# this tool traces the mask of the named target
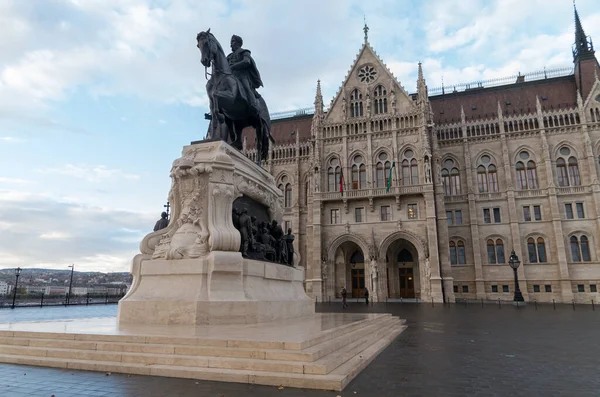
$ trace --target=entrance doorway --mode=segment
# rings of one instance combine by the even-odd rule
[[[352,289],[352,298],[360,298],[364,297],[365,281],[364,269],[351,269]]]
[[[399,268],[399,282],[400,298],[415,298],[414,281],[413,272],[413,268]]]

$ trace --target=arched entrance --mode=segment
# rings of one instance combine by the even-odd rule
[[[339,296],[342,286],[346,288],[349,297],[359,298],[364,296],[365,282],[365,261],[362,249],[355,243],[351,241],[346,241],[339,246],[335,253],[335,290],[336,296]]]
[[[386,260],[387,296],[390,298],[399,298],[408,299],[421,297],[419,266],[419,255],[417,250],[413,244],[407,240],[403,239],[397,239],[389,245],[386,254]]]

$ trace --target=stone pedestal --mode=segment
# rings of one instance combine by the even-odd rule
[[[119,303],[118,321],[122,324],[170,324],[193,325],[222,324],[250,324],[299,317],[314,314],[314,303],[305,293],[303,287],[304,274],[302,270],[274,263],[245,259],[239,252],[241,237],[232,220],[232,206],[235,199],[244,196],[266,209],[271,220],[282,221],[282,193],[275,185],[273,177],[223,141],[204,141],[184,147],[182,157],[174,162],[171,172],[172,186],[168,197],[173,209],[169,227],[146,235],[140,246],[141,253],[134,258],[132,265],[133,284],[129,292]]]

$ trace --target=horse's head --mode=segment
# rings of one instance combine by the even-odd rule
[[[197,34],[197,46],[201,52],[201,63],[206,67],[210,67],[212,61],[214,57],[214,36],[210,32],[210,28],[205,32],[201,32]]]

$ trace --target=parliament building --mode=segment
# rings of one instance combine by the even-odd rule
[[[513,76],[508,78],[429,90],[420,63],[416,93],[409,93],[401,86],[368,42],[367,36],[345,79],[327,108],[317,81],[314,109],[273,116],[271,133],[275,140],[264,166],[275,178],[284,196],[284,226],[295,233],[296,265],[304,267],[306,292],[319,301],[338,298],[343,286],[351,297],[362,297],[366,287],[374,301],[417,298],[425,301],[452,302],[458,299],[513,300],[514,276],[508,260],[513,249],[521,261],[518,273],[520,288],[526,301],[591,303],[600,299],[600,218],[600,70],[591,39],[586,36],[575,10],[575,43],[572,49],[574,67]],[[253,134],[246,135],[243,149],[247,156],[256,159]]]

